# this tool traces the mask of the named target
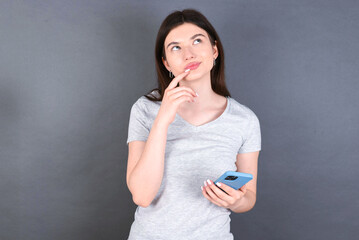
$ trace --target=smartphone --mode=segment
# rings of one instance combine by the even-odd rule
[[[218,178],[214,183],[220,182],[225,184],[231,187],[236,190],[240,189],[240,188],[252,179],[253,179],[253,175],[252,174],[239,172],[233,171],[226,171],[223,175]],[[222,188],[221,190],[225,192]]]

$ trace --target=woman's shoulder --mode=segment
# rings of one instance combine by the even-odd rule
[[[235,115],[243,117],[249,119],[257,118],[257,117],[253,110],[245,104],[231,97],[230,96],[231,109],[230,109],[232,114]]]
[[[146,96],[153,96],[157,97],[160,95],[155,91],[153,91],[149,94],[143,95],[138,98],[132,105],[142,109],[151,109],[159,107],[161,105],[161,101],[154,101],[147,98]]]

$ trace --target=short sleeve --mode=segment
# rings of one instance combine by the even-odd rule
[[[139,101],[135,102],[131,108],[129,121],[128,132],[127,144],[132,141],[138,140],[142,141],[146,141],[148,137],[150,131],[149,128],[146,123],[148,120],[144,111],[144,109],[142,105],[142,102],[138,100]]]
[[[260,124],[258,119],[256,115],[252,112],[251,113],[251,119],[246,130],[246,133],[241,147],[239,148],[238,153],[243,153],[260,151],[261,149],[261,135]]]

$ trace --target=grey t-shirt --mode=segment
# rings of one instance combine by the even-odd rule
[[[230,240],[235,239],[230,231],[230,210],[216,205],[204,197],[200,188],[207,179],[214,181],[226,171],[237,171],[236,163],[236,154],[261,151],[261,137],[259,120],[253,111],[230,97],[227,97],[227,103],[225,111],[216,119],[199,126],[194,126],[176,114],[175,119],[168,127],[165,155],[164,175],[159,191],[150,205],[146,208],[138,206],[135,213],[128,240],[176,240],[180,239],[197,240]],[[137,140],[146,141],[162,102],[152,102],[142,95],[132,106],[130,114],[127,143]]]

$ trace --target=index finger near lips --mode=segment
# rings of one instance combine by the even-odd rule
[[[190,71],[186,72],[184,72],[180,74],[173,79],[172,80],[168,87],[170,89],[172,89],[176,87],[179,81],[183,79]]]

